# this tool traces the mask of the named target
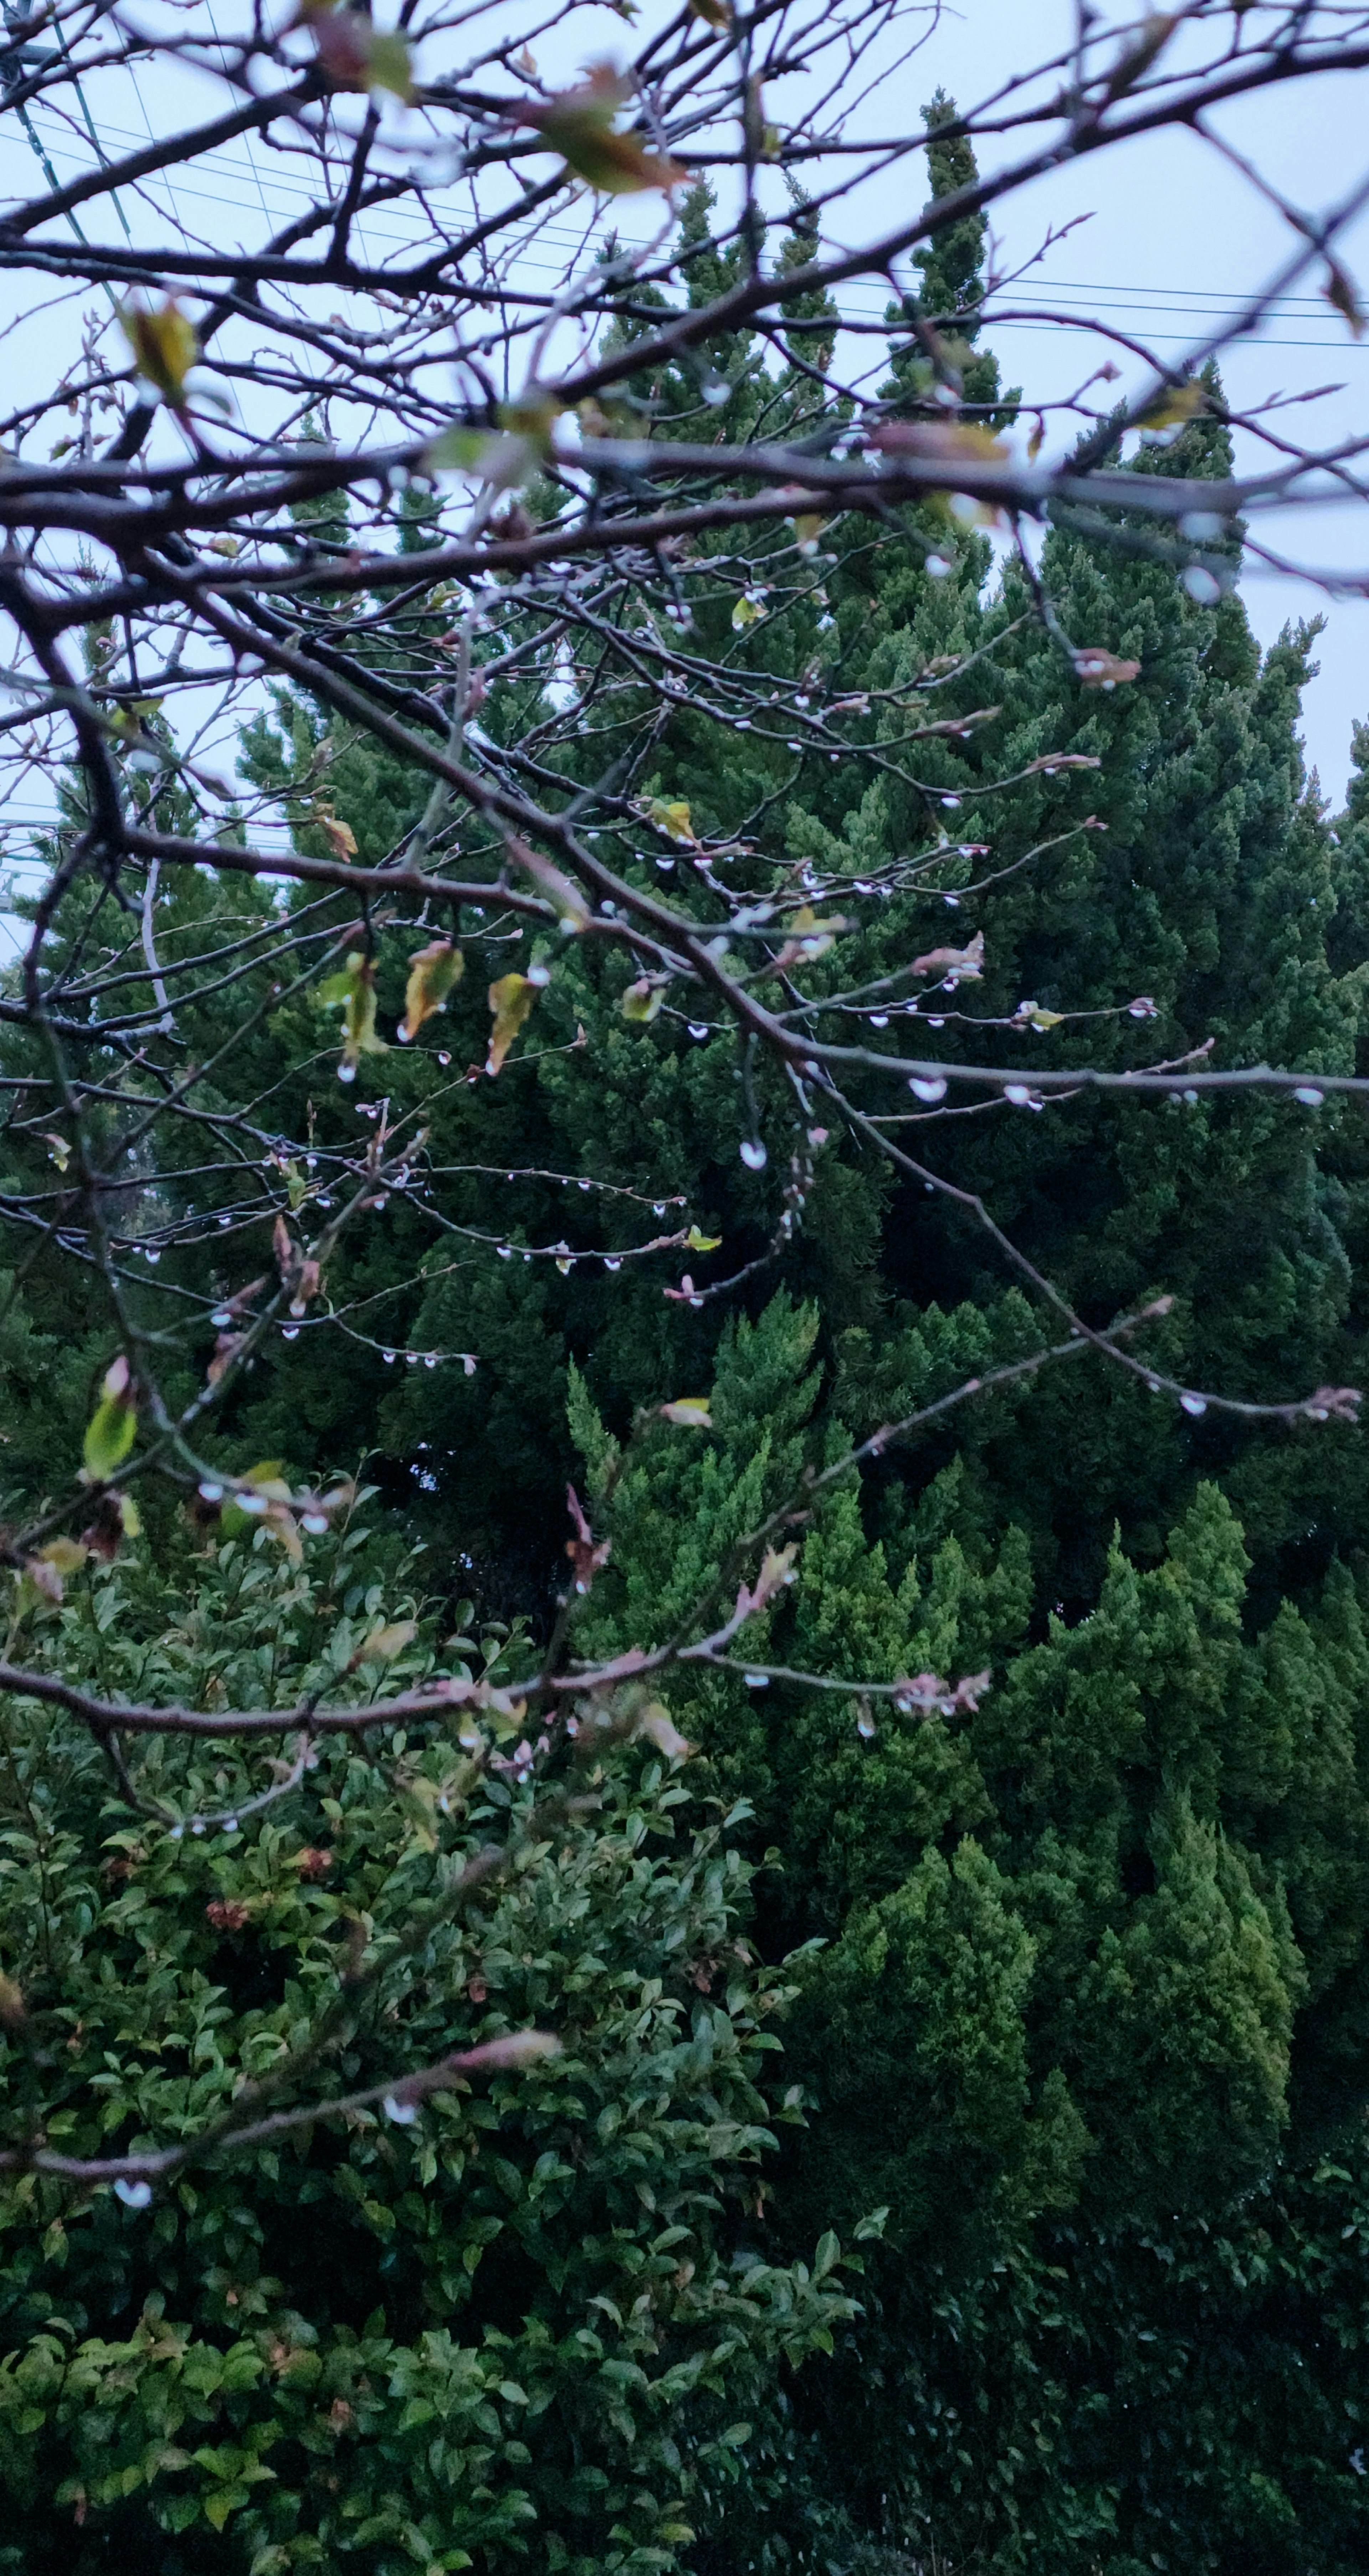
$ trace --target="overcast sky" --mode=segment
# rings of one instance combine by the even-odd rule
[[[1066,169],[1026,190],[994,220],[1008,267],[1031,253],[1053,224],[1089,216],[1033,273],[1032,287],[1056,281],[1069,292],[1043,300],[1100,313],[1172,362],[1282,264],[1291,245],[1287,226],[1217,155],[1189,134],[1174,132]],[[1227,397],[1237,408],[1335,383],[1344,390],[1284,415],[1288,436],[1323,444],[1369,430],[1369,336],[1359,342],[1321,296],[1322,278],[1314,271],[1264,331],[1222,361]],[[1338,202],[1369,161],[1369,121],[1364,80],[1334,77],[1268,94],[1224,113],[1218,129],[1297,205],[1315,214]],[[1306,750],[1327,795],[1338,803],[1348,774],[1352,723],[1369,716],[1369,604],[1325,599],[1308,586],[1251,569],[1244,585],[1250,615],[1265,644],[1290,620],[1322,612],[1329,623],[1317,649],[1321,672],[1305,702]],[[1074,12],[1056,0],[967,0],[963,9],[946,11],[912,78],[921,100],[939,82],[967,106],[1013,70],[1028,68],[1067,36]],[[1006,380],[1041,394],[1065,394],[1086,372],[1074,334],[1020,326],[993,333]],[[1369,511],[1346,507],[1278,527],[1291,552],[1333,571],[1369,573]],[[1369,221],[1345,236],[1345,263],[1369,292]],[[1090,340],[1097,359],[1111,353],[1123,359],[1123,392],[1143,374],[1120,353]]]
[[[1013,295],[1103,317],[1175,362],[1287,257],[1290,235],[1276,213],[1207,147],[1178,132],[1105,154],[1036,183],[995,215],[999,268],[1016,269],[1054,228],[1084,217]],[[1309,273],[1260,334],[1223,359],[1227,395],[1237,408],[1331,384],[1339,390],[1281,416],[1290,437],[1326,442],[1369,428],[1369,339],[1358,343],[1320,295],[1321,277]],[[867,132],[917,131],[921,103],[942,86],[967,107],[1067,39],[1073,13],[1063,0],[970,0],[942,11],[915,61],[890,75],[860,119]],[[1365,81],[1329,76],[1318,84],[1272,92],[1225,113],[1220,130],[1313,214],[1340,197],[1369,157]],[[1352,722],[1369,714],[1369,606],[1323,598],[1305,583],[1250,571],[1245,592],[1258,633],[1268,643],[1288,619],[1323,612],[1328,621],[1305,711],[1308,754],[1333,802],[1344,792]],[[298,210],[300,174],[270,150],[243,142],[176,179],[164,190],[189,230],[203,239],[259,239],[265,227]],[[1108,354],[1123,360],[1123,391],[1146,371],[1097,337],[1045,325],[1017,324],[993,331],[1005,378],[1040,400],[1065,395]],[[214,103],[212,83],[175,81],[153,69],[92,94],[107,149],[114,154]],[[1290,549],[1340,573],[1369,569],[1369,513],[1343,508],[1281,529]],[[921,162],[861,191],[830,218],[829,236],[852,243],[899,221],[922,192]],[[629,47],[621,18],[607,8],[578,11],[559,49],[538,40],[543,74],[567,79],[596,54],[622,59]],[[11,383],[33,356],[47,380],[60,372],[81,310],[93,301],[88,291],[6,344]],[[0,119],[0,195],[30,194],[41,176],[12,116]],[[1343,247],[1351,272],[1369,276],[1369,221]],[[608,210],[627,236],[653,228],[636,199]],[[82,140],[48,133],[60,174],[86,155]],[[782,119],[802,108],[779,92],[770,109]],[[107,202],[96,230],[120,237]],[[883,300],[875,286],[854,295],[875,311]],[[583,203],[566,215],[567,239],[586,212]],[[367,226],[383,256],[384,217]],[[235,14],[218,0],[220,26]],[[644,8],[638,36],[656,12]]]

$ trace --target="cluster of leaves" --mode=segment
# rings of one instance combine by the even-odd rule
[[[0,1891],[6,1942],[3,2036],[6,2141],[96,2157],[191,2139],[223,2115],[244,2083],[273,2083],[276,2106],[316,2105],[317,2116],[251,2153],[201,2155],[167,2183],[79,2188],[32,2170],[5,2178],[0,2276],[0,2474],[14,2514],[0,2563],[193,2567],[420,2569],[535,2564],[565,2571],[662,2569],[726,2502],[754,2406],[777,2366],[826,2348],[852,2309],[830,2235],[808,2263],[776,2264],[765,2249],[763,2164],[775,2119],[799,2117],[763,2091],[787,1986],[759,1966],[743,1931],[748,1875],[718,1808],[700,1810],[652,1750],[587,1757],[570,1784],[579,1799],[529,1831],[532,1793],[517,1762],[482,1772],[448,1726],[324,1746],[290,1798],[217,1833],[130,1820],[99,1752],[64,1716],[13,1700],[6,1709]],[[440,1649],[395,1550],[354,1524],[294,1571],[261,1531],[155,1571],[133,1554],[30,1609],[25,1647],[39,1668],[208,1710],[346,1683],[378,1621],[406,1677],[473,1653],[465,1638]],[[532,2024],[557,2034],[559,2054],[406,2101],[402,2077],[446,2053]],[[247,1795],[234,1757],[172,1742],[154,1752],[144,1782],[183,1815]],[[375,1971],[340,2041],[310,2060],[310,2039],[364,1963]],[[444,1903],[463,1862],[496,1843],[509,1857],[467,1900]],[[389,2078],[388,2104],[328,2116],[327,2100]],[[487,1672],[516,1671],[519,1639],[485,1638]]]

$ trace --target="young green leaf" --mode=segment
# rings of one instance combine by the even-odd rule
[[[345,1081],[353,1080],[361,1055],[386,1051],[385,1042],[376,1034],[376,1000],[374,962],[358,950],[349,955],[344,970],[328,978],[318,989],[317,998],[328,1008],[340,1007],[344,1011],[342,1057],[338,1077]]]
[[[136,1402],[127,1358],[121,1354],[112,1364],[103,1381],[100,1401],[86,1429],[83,1447],[84,1470],[88,1481],[104,1482],[128,1456],[136,1435]]]

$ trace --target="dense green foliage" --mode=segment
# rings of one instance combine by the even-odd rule
[[[777,2110],[760,2089],[782,1992],[743,1937],[748,1875],[717,1813],[703,1815],[658,1758],[590,1748],[561,1789],[589,1806],[530,1819],[518,1764],[482,1781],[455,1736],[325,1744],[303,1795],[221,1834],[130,1822],[85,1731],[30,1704],[8,1720],[3,1860],[6,1966],[26,2000],[0,2040],[9,2103],[54,2099],[47,2137],[71,2156],[162,2146],[195,2132],[321,2025],[348,1959],[374,1972],[345,2049],[294,2076],[285,2108],[329,2075],[350,2093],[511,2029],[554,2029],[563,2051],[539,2067],[454,2083],[422,2109],[368,2107],[190,2170],[147,2207],[41,2176],[7,2184],[0,2300],[0,2473],[9,2496],[0,2563],[20,2570],[286,2568],[445,2569],[537,2563],[564,2571],[659,2569],[726,2506],[757,2397],[850,2314],[829,2236],[812,2272],[768,2259],[759,2168]],[[22,1642],[41,1668],[204,1707],[268,1705],[284,1689],[364,1697],[367,1673],[347,1684],[356,1648],[413,1575],[355,1525],[294,1573],[268,1538],[211,1545],[160,1576],[134,1561],[93,1574],[57,1609],[35,1602]],[[221,1754],[171,1746],[142,1777],[172,1814],[220,1808],[237,1786]],[[460,1865],[495,1840],[510,1864],[464,1902],[455,1893]],[[408,1680],[433,1671],[437,1641],[423,1625],[395,1669]],[[485,1640],[491,1676],[517,1672],[518,1637]]]
[[[959,1459],[924,1486],[908,1555],[867,1542],[853,1488],[825,1508],[758,1658],[872,1675],[992,1665],[1002,1680],[975,1715],[858,1718],[859,1701],[709,1678],[673,1701],[728,1780],[747,1780],[784,1858],[761,1891],[771,1941],[821,1928],[788,2049],[818,2111],[787,2152],[777,2200],[789,2223],[888,2204],[888,2242],[837,2370],[800,2392],[799,2413],[818,2449],[757,2548],[799,2553],[842,2496],[849,2528],[906,2549],[922,2534],[1000,2567],[1353,2567],[1363,2547],[1364,2491],[1352,2462],[1369,2396],[1369,2321],[1358,2270],[1367,2168],[1360,2139],[1369,1840],[1365,1732],[1369,1653],[1354,1576],[1337,1565],[1306,1615],[1286,1600],[1266,1628],[1251,1613],[1241,1529],[1216,1485],[1203,1483],[1151,1569],[1114,1547],[1094,1609],[1027,1644],[1032,1585],[1026,1528],[988,1545]],[[604,1642],[669,1617],[700,1563],[675,1564],[673,1532],[689,1527],[701,1560],[753,1511],[813,1401],[814,1318],[777,1304],[726,1348],[713,1402],[720,1443],[704,1461],[661,1449],[617,1485],[614,1566],[593,1599]],[[959,1367],[995,1356],[974,1309],[949,1320]]]
[[[37,2507],[16,2567],[56,2567],[78,2489],[94,2532],[119,2493],[200,2537],[171,2567],[271,2569],[357,2549],[363,2565],[614,2566],[901,2569],[925,2550],[1020,2576],[1349,2576],[1365,2562],[1369,2425],[1369,1706],[1363,1438],[1346,1425],[1234,1426],[1084,1357],[964,1411],[835,1484],[802,1534],[794,1583],[744,1633],[743,1652],[828,1679],[991,1673],[979,1708],[927,1711],[697,1669],[665,1690],[698,1759],[669,1783],[635,1750],[609,1764],[603,1819],[538,1846],[411,1984],[397,1970],[392,2040],[424,2055],[477,1954],[491,2012],[552,2019],[568,2054],[530,2081],[450,2102],[419,2140],[371,2122],[244,2176],[228,2166],[146,2219],[26,2184],[6,2261],[14,2434],[7,2473]],[[353,1339],[318,1321],[267,1348],[212,1439],[310,1471],[373,1450],[385,1500],[428,1537],[432,1586],[542,1625],[563,1565],[561,1489],[573,1469],[614,1548],[576,1630],[584,1653],[660,1644],[803,1469],[1043,1338],[1043,1306],[979,1226],[831,1122],[791,1233],[776,1232],[798,1138],[779,1077],[752,1067],[768,1166],[738,1161],[749,1114],[735,1044],[672,997],[647,1025],[621,1014],[633,959],[563,939],[519,1049],[486,1081],[487,983],[530,954],[495,905],[460,922],[467,972],[441,1017],[342,1091],[313,949],[284,997],[265,958],[183,1016],[198,1061],[227,1041],[263,1147],[308,1134],[300,1195],[324,1191],[381,1097],[428,1132],[415,1180],[331,1260],[326,1286]],[[1369,829],[1362,777],[1336,829],[1304,776],[1295,727],[1312,632],[1259,654],[1237,594],[1195,601],[1164,564],[1058,526],[1043,569],[1064,632],[1141,665],[1134,683],[1091,690],[983,539],[932,510],[826,529],[819,593],[788,538],[755,542],[749,623],[704,542],[681,570],[688,635],[641,620],[685,683],[650,733],[610,653],[555,761],[570,788],[622,753],[624,797],[682,799],[705,826],[864,886],[910,849],[934,858],[831,962],[849,986],[983,927],[984,976],[917,1002],[933,1048],[1017,1062],[1143,1064],[1197,1050],[1330,1070],[1365,1060]],[[197,2080],[215,2101],[327,1970],[331,1923],[359,1911],[395,1941],[450,1848],[433,1810],[452,1752],[392,1747],[385,1771],[330,1751],[311,1790],[336,1872],[301,1889],[295,1830],[144,1848],[127,1879],[95,1865],[132,1849],[94,1755],[31,1713],[10,1754],[12,1918],[48,1953],[4,1962],[74,2027],[72,2120],[174,2126]],[[1176,1303],[1145,1349],[1195,1385],[1253,1399],[1364,1379],[1365,1155],[1355,1112],[1241,1102],[989,1110],[887,1130],[930,1171],[968,1189],[1095,1324],[1164,1290]],[[116,1570],[44,1628],[44,1651],[110,1686],[236,1690],[275,1637],[293,1689],[337,1613],[327,1574],[268,1574],[265,1543],[161,1577]],[[244,776],[280,787],[305,850],[339,817],[377,863],[420,818],[428,784],[306,703],[285,699],[244,745]],[[99,1345],[87,1292],[48,1261],[0,1326],[13,1483],[41,1492],[62,1438],[74,1460]],[[191,1180],[183,1188],[231,1218],[135,1292],[228,1294],[261,1251],[247,1179]],[[750,2232],[766,2109],[754,1953],[796,1984],[779,2084],[806,2099],[769,2171],[764,2261]],[[838,2323],[834,2294],[795,2268],[884,2206],[890,2215],[829,2367],[780,2368]],[[703,353],[752,426],[802,419],[814,392],[738,338]],[[534,655],[490,682],[489,733],[534,755],[556,674]],[[165,895],[163,954],[219,916],[268,923],[269,896],[203,877]],[[614,863],[691,901],[688,855],[619,806],[601,838]],[[925,262],[923,309],[945,324],[972,299],[981,238],[964,225]],[[792,745],[792,706],[839,689],[851,759]],[[712,1389],[712,1431],[629,1436],[635,1406]],[[1160,474],[1226,453],[1215,410],[1134,460]],[[411,935],[378,928],[380,1024],[393,1035]],[[709,712],[708,671],[752,674],[755,716],[741,729]],[[971,328],[959,358],[966,404],[1012,408]],[[699,377],[635,388],[673,426],[698,422]],[[719,1251],[635,1259],[634,1246],[692,1219]],[[687,1258],[700,1285],[761,1265],[729,1298],[662,1298]],[[205,2030],[203,2074],[163,2066],[171,2021]],[[301,939],[346,927],[342,907],[309,894],[291,916]],[[915,410],[931,378],[899,339],[891,398]],[[219,2559],[191,2518],[239,2479]],[[247,1904],[239,1932],[211,1940],[206,1902]],[[526,640],[488,612],[482,661]],[[61,1748],[52,1817],[25,1811]],[[477,1358],[405,1369],[404,1349]]]

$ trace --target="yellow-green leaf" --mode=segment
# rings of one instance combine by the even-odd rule
[[[133,351],[141,375],[175,406],[181,400],[186,375],[200,356],[198,334],[173,297],[154,310],[130,305],[120,309],[120,323]]]
[[[662,979],[643,976],[628,986],[621,997],[621,1013],[629,1022],[650,1023],[659,1013],[664,997],[665,986]]]
[[[112,1474],[127,1456],[132,1447],[136,1433],[136,1413],[124,1403],[105,1401],[98,1406],[86,1429],[83,1450],[85,1467],[93,1480],[102,1481]]]
[[[282,1472],[282,1461],[274,1459],[259,1461],[245,1473],[242,1483],[276,1500],[289,1500],[290,1487]]]
[[[401,1042],[410,1042],[427,1019],[443,1009],[448,995],[460,979],[464,969],[464,955],[448,940],[436,940],[415,954],[411,959],[405,994],[405,1015],[399,1031]]]
[[[129,1454],[136,1435],[136,1409],[128,1362],[121,1354],[107,1371],[102,1386],[101,1399],[87,1427],[83,1447],[84,1467],[89,1481],[104,1482]]]
[[[204,2497],[202,2508],[207,2519],[216,2530],[222,2531],[233,2512],[249,2501],[250,2490],[246,2485],[235,2483],[216,2488]]]
[[[1138,416],[1138,424],[1145,428],[1156,429],[1184,423],[1206,412],[1208,405],[1207,396],[1202,384],[1190,382],[1169,388]]]
[[[406,107],[415,104],[417,98],[410,49],[403,37],[396,32],[380,32],[372,34],[368,50],[366,87],[370,91],[382,90],[396,96]]]
[[[671,1400],[659,1407],[660,1418],[681,1427],[712,1428],[712,1421],[709,1398]]]
[[[688,1249],[697,1253],[708,1252],[719,1247],[723,1240],[722,1236],[714,1237],[705,1236],[696,1224],[691,1223],[686,1240]]]
[[[39,1552],[43,1561],[54,1568],[62,1576],[77,1572],[85,1563],[88,1551],[83,1543],[68,1537],[58,1537],[45,1545]]]
[[[386,1624],[370,1633],[357,1650],[357,1661],[386,1662],[399,1655],[412,1641],[417,1632],[417,1624],[414,1619]]]
[[[742,631],[763,619],[766,612],[760,603],[743,596],[735,602],[731,614],[731,623],[735,631]]]
[[[646,802],[645,811],[650,822],[672,840],[680,844],[693,845],[695,838],[691,824],[691,810],[688,801],[651,798]]]
[[[491,1075],[498,1074],[514,1040],[526,1021],[536,1001],[539,986],[521,973],[511,972],[490,985],[488,993],[489,1006],[493,1017],[485,1072]]]
[[[352,1081],[361,1055],[386,1051],[385,1042],[376,1034],[376,996],[374,963],[360,951],[350,953],[345,968],[318,987],[318,999],[327,1007],[341,1007],[344,1011],[342,1057],[339,1073],[342,1080]]]
[[[650,1701],[636,1717],[634,1732],[640,1737],[647,1737],[669,1759],[686,1759],[693,1748],[676,1727],[668,1712],[660,1702]]]
[[[84,1544],[68,1538],[57,1538],[24,1563],[23,1574],[35,1592],[53,1604],[60,1604],[64,1594],[64,1578],[80,1570],[89,1552]]]

